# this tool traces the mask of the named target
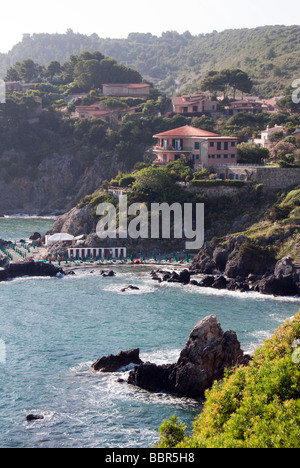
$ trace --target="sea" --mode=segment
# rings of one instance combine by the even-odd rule
[[[114,267],[115,277],[101,277],[97,268],[76,270],[76,275],[57,278],[22,278],[0,283],[0,448],[151,448],[159,439],[159,426],[173,415],[178,417],[188,426],[188,433],[192,431],[192,422],[202,409],[202,401],[160,393],[153,394],[126,384],[128,371],[122,370],[112,374],[91,373],[90,366],[100,357],[140,347],[141,359],[159,364],[176,362],[194,326],[202,319],[211,314],[216,314],[224,330],[235,330],[244,352],[252,353],[287,319],[299,311],[300,298],[275,298],[252,293],[236,293],[168,283],[158,284],[151,279],[149,267],[139,266]],[[26,239],[35,231],[45,234],[51,227],[53,219],[12,217],[0,219],[0,237],[12,240]],[[28,423],[25,418],[30,413],[44,415],[43,420]],[[139,290],[123,293],[119,290],[129,285],[139,286]]]

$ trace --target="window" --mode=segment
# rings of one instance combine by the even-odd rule
[[[236,146],[236,142],[231,142],[231,147],[235,147]]]
[[[167,154],[163,154],[163,162],[166,163],[167,163]]]
[[[188,113],[188,107],[183,107],[183,113]]]
[[[221,157],[221,155],[219,153],[217,156],[217,159],[220,159]]]
[[[228,159],[228,155],[224,155],[224,159]]]
[[[224,145],[224,150],[228,150],[228,146],[229,146],[228,142],[225,142]]]
[[[194,148],[195,150],[199,150],[200,148],[200,143],[199,142],[195,142],[194,144]]]
[[[198,106],[193,106],[193,112],[198,112]]]
[[[221,150],[221,144],[219,141],[217,144],[217,150]]]
[[[214,147],[214,142],[210,142],[210,147]]]
[[[235,155],[233,154],[231,154],[231,159],[235,159]]]

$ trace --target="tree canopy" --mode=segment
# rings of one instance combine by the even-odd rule
[[[204,91],[209,91],[214,94],[217,94],[218,91],[224,93],[224,100],[228,95],[231,88],[233,92],[233,98],[235,99],[237,89],[238,90],[244,93],[250,93],[253,86],[253,84],[247,73],[241,70],[236,68],[237,69],[224,69],[220,71],[210,71],[201,83],[201,89]]]

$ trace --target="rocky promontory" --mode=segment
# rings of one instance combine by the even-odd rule
[[[229,330],[224,333],[214,314],[200,321],[193,330],[176,364],[158,365],[149,362],[143,363],[130,372],[128,383],[153,392],[158,392],[162,391],[174,393],[183,396],[196,398],[204,396],[204,392],[213,385],[215,380],[219,380],[223,378],[225,369],[229,369],[240,364],[248,364],[250,357],[245,355],[241,349],[240,344],[234,331]]]
[[[215,381],[223,378],[225,370],[240,365],[248,365],[251,358],[243,353],[235,332],[231,330],[224,332],[214,314],[203,319],[196,325],[180,355],[179,360],[174,364],[159,365],[148,362],[144,363],[140,360],[139,349],[127,351],[121,351],[117,356],[111,355],[105,356],[94,363],[90,369],[94,372],[117,372],[133,364],[135,368],[130,372],[127,383],[152,392],[165,392],[172,393],[185,397],[200,398],[204,396],[205,391],[211,387]],[[118,380],[123,382],[123,378]]]

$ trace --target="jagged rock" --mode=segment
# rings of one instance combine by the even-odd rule
[[[274,273],[276,277],[289,275],[293,273],[295,269],[292,259],[288,256],[285,257],[278,261],[275,267]]]
[[[198,323],[192,332],[185,347],[182,351],[179,359],[177,363],[160,366],[150,363],[143,364],[131,372],[128,379],[128,383],[152,391],[165,391],[177,393],[183,396],[196,397],[202,397],[206,389],[210,388],[215,380],[219,380],[223,377],[225,368],[231,368],[236,365],[249,363],[249,357],[245,356],[241,348],[235,332],[230,330],[224,333],[215,315],[211,315]]]
[[[118,371],[121,367],[125,367],[131,364],[139,365],[143,363],[142,362],[139,357],[139,349],[135,349],[127,351],[121,351],[117,356],[111,355],[103,357],[95,362],[91,367],[92,370],[98,372],[104,372],[109,373]]]

